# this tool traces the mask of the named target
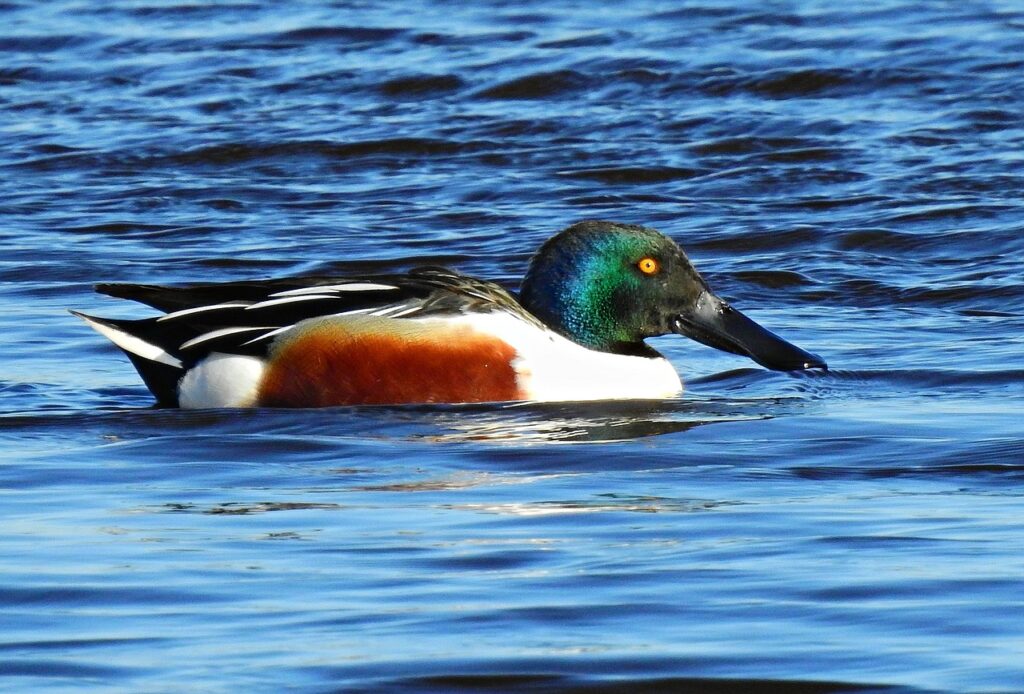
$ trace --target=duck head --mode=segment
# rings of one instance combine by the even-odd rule
[[[827,367],[824,360],[788,342],[754,322],[713,293],[675,241],[651,228],[601,221],[583,221],[564,230],[547,241],[534,256],[520,290],[520,303],[553,330],[590,349],[621,354],[653,356],[657,353],[642,341],[647,338],[675,332],[720,350],[746,356],[768,369],[785,371]]]

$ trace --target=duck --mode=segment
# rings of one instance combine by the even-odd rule
[[[723,351],[747,357],[768,370],[828,369],[825,360],[771,333],[712,292],[679,245],[668,236],[647,226],[585,219],[548,238],[532,258],[517,295],[498,284],[440,267],[420,267],[403,274],[342,277],[313,277],[168,286],[118,283],[97,284],[98,293],[146,304],[163,314],[143,319],[106,318],[71,311],[126,354],[161,408],[312,407],[441,403],[556,402],[677,398],[684,386],[674,366],[644,340],[674,333]]]

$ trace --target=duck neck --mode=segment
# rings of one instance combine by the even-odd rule
[[[570,340],[591,350],[634,356],[661,356],[642,341],[628,339],[623,329],[617,329],[614,307],[614,296],[599,283],[586,282],[586,278],[581,278],[577,269],[572,277],[557,272],[557,267],[539,276],[533,272],[529,273],[523,283],[519,297],[521,305],[551,329]]]

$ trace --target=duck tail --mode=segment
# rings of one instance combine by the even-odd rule
[[[149,389],[156,397],[159,404],[163,406],[178,406],[178,384],[185,371],[185,366],[181,360],[156,343],[149,337],[147,328],[154,323],[154,319],[131,320],[109,319],[93,316],[70,309],[70,313],[80,318],[96,331],[111,341],[127,355]]]

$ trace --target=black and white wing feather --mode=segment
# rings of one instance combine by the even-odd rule
[[[442,268],[424,267],[406,274],[347,278],[302,278],[255,282],[236,282],[174,287],[132,284],[100,284],[96,291],[112,296],[137,301],[165,312],[161,317],[136,320],[91,319],[156,348],[149,350],[168,366],[178,362],[185,369],[214,351],[263,357],[275,338],[304,320],[321,317],[366,316],[408,318],[500,310],[513,313],[538,326],[539,321],[523,309],[512,295],[498,284],[484,281]]]

